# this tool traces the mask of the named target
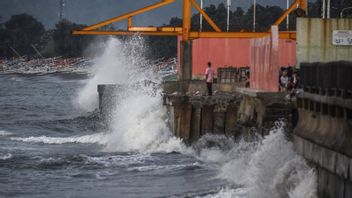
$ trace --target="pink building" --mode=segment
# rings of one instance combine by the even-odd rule
[[[207,66],[207,62],[212,62],[213,67],[216,71],[217,68],[226,66],[239,67],[250,67],[251,73],[259,74],[260,70],[263,69],[264,63],[266,61],[265,67],[269,67],[269,63],[272,59],[270,47],[265,43],[261,46],[257,42],[252,42],[257,39],[227,38],[228,39],[208,38],[193,39],[192,58],[192,75],[193,79],[200,79],[204,78],[204,73]],[[282,66],[292,66],[296,65],[296,42],[292,40],[280,39],[279,42],[279,48],[277,58],[276,56],[277,62],[275,66],[275,70]],[[271,78],[270,82],[279,82],[275,77],[279,75],[277,70],[277,75],[273,74],[269,76],[265,76],[259,77],[257,74],[257,83],[250,83],[257,86],[252,88],[261,88],[258,82],[263,82],[267,77]],[[258,58],[253,54],[255,49],[261,51],[259,59],[254,63],[253,59]],[[278,85],[265,85],[264,89],[272,90],[274,87],[278,87]],[[178,47],[178,56],[180,53],[180,47]],[[180,36],[177,41],[180,42],[181,38]],[[256,46],[253,44],[256,43]],[[255,79],[251,79],[251,81]]]

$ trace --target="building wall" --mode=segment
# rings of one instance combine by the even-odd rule
[[[296,54],[295,56],[296,42],[292,40],[279,39],[273,40],[272,37],[268,36],[269,37],[251,39],[250,52],[250,88],[261,90],[276,92],[279,91],[279,72],[281,67],[295,66],[296,62]]]
[[[352,19],[345,18],[341,19],[331,19],[309,18],[297,18],[297,57],[298,65],[303,62],[327,62],[332,61],[343,60],[352,61],[352,46],[338,46],[332,44],[332,34],[333,30],[352,30]]]
[[[218,38],[202,38],[193,40],[192,48],[192,73],[193,79],[200,79],[204,78],[204,73],[207,66],[207,62],[211,62],[214,69],[216,70],[220,67],[228,66],[237,67],[246,67],[250,66],[251,58],[251,39],[235,38],[222,39]],[[280,40],[279,45],[279,53],[277,57],[280,66],[291,66],[296,64],[296,42],[291,40]],[[178,37],[178,43],[179,41],[178,50],[178,63],[180,63],[180,45],[181,37]],[[179,64],[178,66],[178,72],[179,70]]]
[[[192,72],[194,76],[203,76],[208,62],[212,63],[214,69],[221,67],[227,66],[238,67],[245,67],[249,66],[249,53],[250,39],[224,39],[213,38],[209,39],[197,39],[193,41],[193,51]]]

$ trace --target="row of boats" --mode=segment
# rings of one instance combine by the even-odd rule
[[[94,63],[94,59],[84,58],[85,57],[72,58],[52,57],[54,58],[31,59],[27,58],[7,59],[0,59],[0,74],[41,74],[62,73],[91,74],[91,70]],[[175,57],[170,59],[161,59],[152,61],[152,65],[156,67],[160,76],[165,80],[177,80],[177,67],[176,69],[177,62]]]
[[[74,58],[52,57],[54,58],[31,59],[27,58],[5,59],[0,59],[0,73],[8,73],[31,74],[42,74],[62,72],[75,73],[87,73],[89,69],[93,64],[93,60],[82,57]]]

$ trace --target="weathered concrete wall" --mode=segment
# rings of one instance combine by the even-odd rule
[[[314,164],[317,170],[318,180],[318,194],[320,198],[350,198],[352,195],[352,183],[351,181],[352,175],[350,171],[352,167],[352,163],[351,158],[345,155],[318,144],[310,140],[303,138],[299,136],[295,135],[294,138],[294,144],[297,152]]]
[[[332,44],[332,30],[352,30],[352,19],[350,18],[331,19],[309,18],[297,18],[297,58],[298,66],[304,62],[323,62],[336,61],[341,60],[352,61],[352,46],[338,46]]]
[[[190,143],[196,140],[207,133],[222,134],[235,137],[246,134],[242,127],[257,127],[260,134],[264,136],[279,118],[285,118],[290,119],[291,112],[294,107],[292,103],[284,101],[284,94],[280,93],[271,93],[248,89],[237,89],[233,92],[229,93],[216,94],[212,96],[182,95],[171,94],[166,96],[165,104],[168,108],[170,120],[170,125],[173,132],[177,137],[181,137],[185,142]]]
[[[212,96],[206,96],[206,86],[204,81],[181,81],[177,83],[167,83],[163,85],[165,93],[164,103],[167,107],[169,115],[169,125],[175,136],[181,137],[187,144],[197,140],[203,135],[208,133],[221,134],[236,137],[243,135],[243,126],[248,127],[258,127],[258,132],[264,135],[272,126],[273,122],[280,118],[288,117],[293,107],[291,103],[285,102],[284,97],[285,95],[281,93],[265,92],[251,89],[237,88],[231,84],[213,84],[217,93]],[[99,99],[99,107],[102,116],[107,123],[110,119],[116,103],[119,99],[119,90],[123,89],[123,86],[117,85],[98,85]]]
[[[318,171],[318,187],[319,197],[326,198],[331,198],[340,197],[344,198],[351,197],[352,193],[352,170],[352,91],[351,87],[352,81],[352,62],[332,62],[324,64],[320,63],[304,64],[301,65],[302,79],[303,87],[305,92],[298,97],[297,104],[299,115],[298,123],[294,131],[294,144],[297,152],[315,165]],[[330,71],[328,72],[318,72],[320,71]]]
[[[230,136],[234,135],[234,130],[233,129],[236,121],[237,105],[238,95],[234,94],[232,95],[204,96],[171,95],[166,96],[166,104],[169,114],[169,122],[172,130],[175,136],[180,137],[187,143],[190,143],[198,139],[203,135],[209,133],[226,134]]]
[[[295,107],[293,103],[285,100],[286,93],[281,92],[277,93],[272,92],[268,92],[256,90],[244,88],[237,88],[237,91],[243,95],[243,99],[241,101],[238,112],[238,121],[241,123],[250,123],[254,126],[266,128],[270,128],[275,120],[276,122],[278,118],[287,118],[290,122],[292,111]]]

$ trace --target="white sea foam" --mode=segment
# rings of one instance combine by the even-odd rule
[[[1,156],[0,155],[0,160],[5,160],[10,159],[14,156],[12,154],[8,153],[8,154]]]
[[[119,166],[127,167],[131,165],[141,165],[145,164],[145,162],[152,159],[151,155],[150,154],[134,153],[136,154],[122,155],[105,156],[95,157],[89,156],[88,158],[88,162],[91,163],[95,163],[100,164],[106,167],[110,167]]]
[[[0,136],[7,136],[12,135],[12,133],[7,131],[1,130],[0,131]]]
[[[247,189],[241,188],[234,189],[232,188],[222,188],[219,192],[215,194],[211,194],[201,197],[203,198],[247,198],[247,194],[246,196]],[[202,198],[200,197],[198,197],[196,198]]]
[[[217,151],[218,155],[224,155],[218,158],[220,161],[219,168],[220,172],[219,177],[227,180],[232,184],[241,187],[234,189],[230,188],[222,189],[218,194],[206,196],[208,197],[224,197],[275,198],[287,197],[296,198],[300,197],[309,198],[316,198],[316,176],[314,170],[309,167],[303,159],[294,152],[292,143],[287,140],[282,128],[272,130],[270,135],[266,136],[262,141],[249,143],[243,141],[235,145],[233,149],[222,153]],[[214,152],[205,151],[211,156]],[[214,159],[210,158],[212,162]]]
[[[39,143],[52,144],[56,144],[75,143],[93,143],[104,144],[104,140],[106,143],[106,138],[104,134],[94,134],[92,135],[79,136],[67,137],[53,137],[41,136],[33,137],[35,136],[27,137],[12,137],[11,140],[27,142]]]
[[[197,166],[201,165],[197,162],[193,162],[195,163],[184,164],[180,164],[166,165],[151,165],[141,166],[133,167],[126,169],[129,171],[137,171],[141,172],[152,171],[159,170],[157,171],[163,170],[168,171],[178,169],[180,169],[192,166]]]

